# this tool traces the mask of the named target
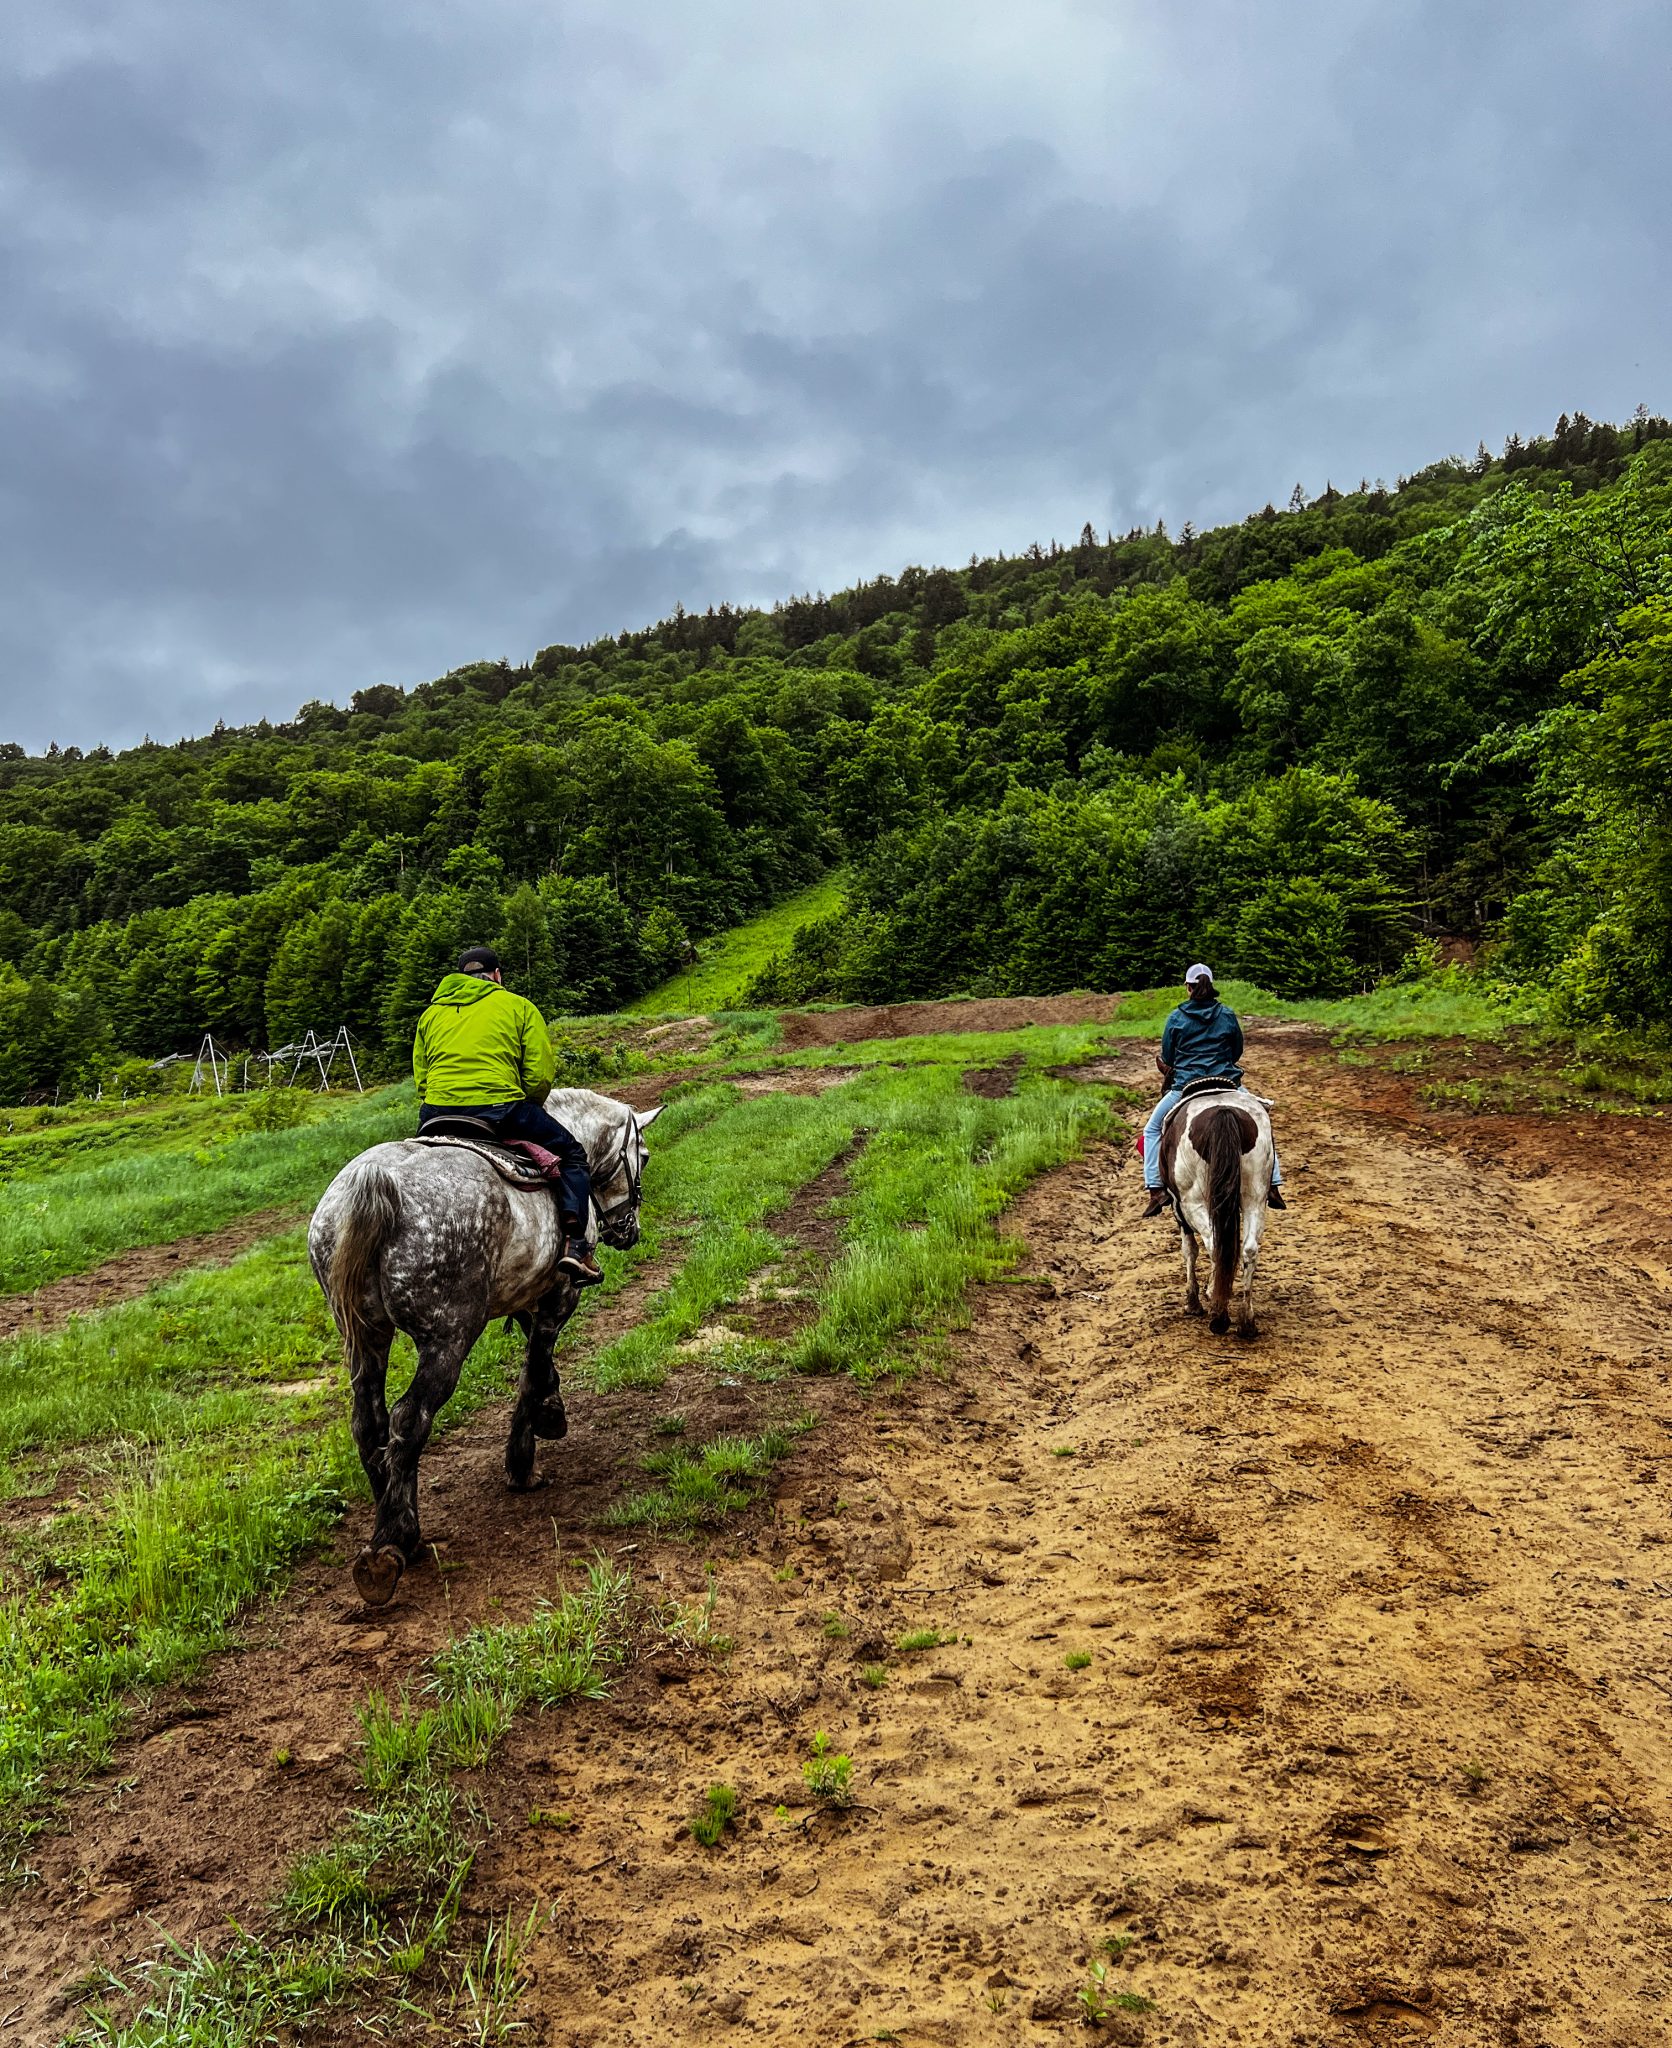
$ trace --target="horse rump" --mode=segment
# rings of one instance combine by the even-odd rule
[[[352,1354],[358,1340],[370,1334],[373,1325],[366,1312],[366,1296],[375,1275],[379,1251],[398,1226],[401,1216],[399,1193],[394,1177],[380,1161],[367,1159],[360,1163],[348,1188],[346,1204],[340,1216],[325,1282],[325,1294],[340,1332]]]

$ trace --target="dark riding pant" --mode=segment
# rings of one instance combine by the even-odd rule
[[[471,1117],[491,1124],[500,1140],[525,1139],[544,1147],[559,1159],[558,1199],[566,1230],[572,1236],[585,1236],[591,1201],[590,1173],[585,1149],[569,1130],[547,1112],[541,1103],[527,1098],[518,1102],[483,1106],[421,1105],[418,1124],[421,1132],[429,1122],[450,1117]]]

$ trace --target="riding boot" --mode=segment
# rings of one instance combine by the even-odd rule
[[[1287,1206],[1281,1191],[1277,1186],[1273,1185],[1269,1190],[1268,1199],[1268,1207],[1283,1211]]]
[[[1148,1191],[1148,1202],[1143,1214],[1144,1219],[1152,1218],[1161,1213],[1168,1205],[1168,1197],[1165,1189],[1157,1188]]]
[[[573,1216],[560,1215],[560,1227],[563,1233],[557,1263],[559,1269],[584,1287],[601,1284],[604,1276]]]
[[[583,1237],[566,1237],[557,1262],[559,1269],[578,1281],[583,1287],[601,1284],[605,1277],[590,1251]]]

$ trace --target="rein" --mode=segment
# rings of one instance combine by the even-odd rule
[[[639,1206],[641,1177],[635,1170],[632,1161],[632,1145],[637,1128],[636,1119],[629,1109],[622,1135],[620,1152],[607,1173],[601,1177],[600,1185],[607,1186],[621,1173],[626,1173],[627,1193],[622,1199],[606,1208],[599,1205],[595,1192],[594,1204],[600,1228]]]

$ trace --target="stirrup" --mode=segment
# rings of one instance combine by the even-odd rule
[[[602,1284],[604,1273],[590,1257],[584,1239],[566,1238],[556,1263],[559,1269],[578,1281],[583,1287]]]

